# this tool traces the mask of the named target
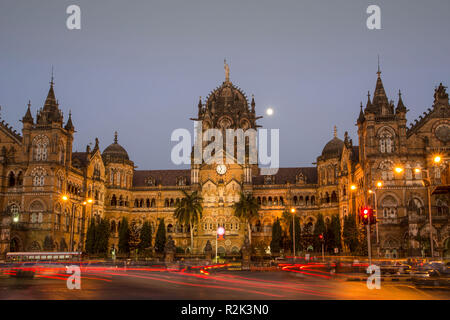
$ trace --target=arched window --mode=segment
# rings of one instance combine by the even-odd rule
[[[153,207],[151,208],[156,207],[156,202],[154,198],[152,198],[151,203],[151,207]]]
[[[61,206],[58,202],[55,207],[55,230],[60,230],[61,220]]]
[[[380,151],[382,153],[392,153],[394,150],[393,134],[388,130],[387,129],[383,129],[380,133],[379,135]]]
[[[331,202],[334,203],[338,201],[336,192],[334,191],[333,190],[331,197]]]
[[[43,186],[45,181],[45,171],[43,168],[39,167],[38,167],[34,169],[33,170],[31,174],[33,182],[33,186]]]
[[[8,186],[10,187],[14,187],[16,185],[16,181],[14,172],[11,171],[8,176]]]
[[[315,196],[311,196],[311,205],[315,205]]]
[[[172,224],[168,224],[167,227],[167,233],[172,233],[173,231],[173,225]]]
[[[59,156],[58,156],[60,164],[64,165],[65,161],[65,149],[63,144],[61,143],[59,147]]]
[[[41,135],[34,138],[33,143],[33,147],[34,153],[33,157],[35,161],[43,161],[47,160],[48,152],[49,139],[45,136]]]
[[[416,198],[412,198],[408,203],[407,210],[409,215],[410,214],[421,215],[424,213],[424,209],[422,201]]]
[[[21,170],[17,176],[16,183],[18,186],[22,186],[23,184],[23,174]]]
[[[31,203],[30,208],[31,215],[30,216],[30,222],[33,223],[41,223],[43,220],[43,215],[44,207],[42,203],[40,201],[36,200]]]
[[[113,194],[111,198],[111,206],[116,206],[117,204],[117,199],[115,194]]]
[[[396,199],[392,196],[388,195],[382,199],[381,206],[382,206],[383,218],[389,219],[393,219],[397,218],[397,210],[398,204]]]
[[[439,198],[436,202],[437,215],[441,216],[450,214],[449,213],[449,209],[447,203],[440,199]]]
[[[20,217],[19,210],[19,206],[16,204],[12,204],[10,207],[10,211],[12,218],[14,222],[19,222],[21,220]]]

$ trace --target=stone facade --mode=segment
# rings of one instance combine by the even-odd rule
[[[215,231],[219,225],[226,228],[225,240],[220,240],[218,252],[238,253],[245,240],[246,225],[234,217],[232,206],[239,198],[240,191],[251,192],[261,205],[260,217],[252,222],[252,243],[263,248],[269,246],[273,221],[291,208],[296,208],[304,232],[311,232],[319,212],[328,220],[334,214],[345,215],[356,212],[365,205],[375,206],[375,196],[379,215],[378,236],[373,232],[374,248],[380,256],[420,255],[429,233],[427,189],[422,184],[423,169],[430,172],[432,187],[441,184],[440,175],[447,165],[450,119],[448,96],[442,84],[436,89],[432,108],[410,127],[406,126],[406,109],[400,95],[397,107],[387,100],[379,71],[373,101],[369,95],[366,107],[362,107],[357,121],[359,146],[355,146],[346,132],[343,140],[339,139],[335,128],[334,137],[325,146],[314,167],[280,168],[275,175],[262,175],[256,164],[227,164],[223,171],[217,170],[217,166],[204,163],[191,165],[191,170],[136,170],[127,152],[118,142],[117,132],[112,143],[101,153],[98,139],[93,150],[88,146],[85,152],[72,152],[74,127],[70,114],[65,124],[54,93],[53,80],[43,108],[38,111],[36,119],[32,117],[29,103],[23,122],[22,134],[17,133],[2,120],[0,124],[1,216],[0,253],[11,251],[49,251],[82,250],[88,223],[91,218],[104,217],[110,219],[112,232],[111,245],[117,247],[119,222],[124,216],[140,225],[147,219],[156,233],[159,218],[164,218],[167,230],[177,247],[188,248],[190,241],[189,229],[178,224],[173,217],[174,208],[183,195],[182,191],[200,190],[203,199],[204,213],[201,221],[194,231],[194,248],[205,248],[209,240],[215,251]],[[204,100],[199,100],[197,120],[202,121],[203,130],[214,127],[223,130],[229,128],[258,128],[254,97],[249,104],[246,95],[230,81],[228,71],[225,81]],[[449,254],[449,229],[448,194],[443,193],[432,197],[433,230],[437,252]],[[433,161],[434,155],[439,153],[443,160],[438,166]],[[405,170],[398,175],[392,170],[396,166],[402,166]],[[376,181],[383,181],[383,187],[375,188]],[[415,173],[414,168],[422,168],[420,173]],[[369,195],[369,188],[376,192]]]

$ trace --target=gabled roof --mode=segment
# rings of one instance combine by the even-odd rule
[[[12,126],[11,126],[3,120],[1,120],[0,123],[0,127],[5,134],[9,136],[18,143],[21,144],[22,142],[22,136],[15,130],[14,130]]]
[[[75,167],[80,168],[86,168],[89,162],[88,157],[88,153],[86,152],[73,152],[72,155],[72,165]]]
[[[158,186],[160,184],[163,186],[177,186],[177,177],[186,177],[186,185],[190,185],[190,172],[189,168],[184,170],[135,170],[133,178],[133,186],[138,187],[147,186],[146,181],[147,178],[152,177],[155,181],[155,186]]]
[[[292,167],[290,168],[279,168],[277,173],[275,175],[275,184],[285,184],[288,182],[292,184],[296,184],[296,178],[297,174],[302,173],[306,178],[306,184],[316,184],[318,179],[317,178],[317,167]],[[253,178],[253,185],[264,185],[264,175],[261,174]]]

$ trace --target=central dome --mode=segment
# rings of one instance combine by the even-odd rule
[[[208,108],[214,112],[226,111],[227,109],[232,108],[235,110],[248,111],[248,103],[247,98],[245,94],[242,90],[234,85],[229,81],[224,81],[222,85],[214,90],[207,96],[206,103],[207,108]]]
[[[110,145],[103,151],[102,155],[105,160],[109,162],[128,160],[129,160],[129,157],[127,152],[118,142],[117,135],[117,131],[115,134],[114,143]]]
[[[341,154],[343,149],[344,143],[344,141],[343,141],[337,137],[337,130],[335,126],[334,131],[334,138],[328,142],[325,146],[322,151],[322,157],[326,159],[328,158],[339,157]]]

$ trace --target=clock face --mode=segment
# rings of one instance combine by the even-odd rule
[[[226,165],[222,164],[218,164],[220,165],[217,165],[216,170],[219,175],[222,175],[226,173],[227,169]]]

